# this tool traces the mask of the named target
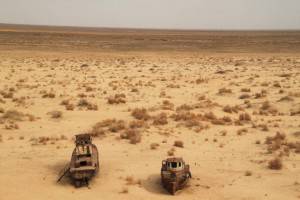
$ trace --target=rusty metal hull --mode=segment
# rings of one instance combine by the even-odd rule
[[[189,165],[185,165],[184,161],[180,158],[169,158],[171,159],[164,160],[162,165],[161,172],[161,181],[163,186],[167,191],[173,195],[175,195],[176,191],[183,189],[187,184],[190,178],[191,178],[191,174],[190,170]],[[168,163],[171,163],[169,162],[174,162],[181,163],[180,165],[174,168],[170,168],[170,165],[168,168]]]
[[[93,144],[89,144],[84,146],[92,149],[92,152],[90,156],[88,156],[80,158],[81,162],[88,163],[83,166],[78,166],[78,156],[75,148],[72,154],[72,156],[70,164],[70,176],[74,182],[76,186],[80,186],[84,183],[88,183],[89,180],[98,173],[99,169],[99,165],[98,152],[97,147]]]
[[[176,191],[183,189],[186,186],[188,182],[190,177],[188,176],[185,177],[187,178],[183,178],[172,180],[173,179],[164,178],[162,175],[162,184],[165,189],[171,194],[173,195],[177,192]]]

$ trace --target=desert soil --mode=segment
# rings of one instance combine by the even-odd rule
[[[213,200],[260,199],[300,199],[300,32],[285,33],[259,32],[253,33],[183,32],[107,30],[78,30],[71,33],[69,29],[37,30],[13,27],[2,27],[0,34],[0,199],[10,200],[31,199],[131,199],[209,199]],[[89,187],[75,188],[67,177],[57,184],[58,174],[69,161],[74,147],[74,134],[92,133],[100,154],[100,172],[90,183]],[[172,155],[182,157],[190,165],[193,177],[186,188],[172,197],[160,186],[160,169],[162,160]]]

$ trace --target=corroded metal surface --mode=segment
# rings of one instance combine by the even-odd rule
[[[74,150],[73,151],[70,163],[64,170],[58,181],[60,181],[61,178],[67,174],[70,176],[76,187],[78,187],[84,184],[88,184],[88,182],[99,170],[99,163],[98,152],[97,147],[93,144],[92,143],[92,139],[90,135],[88,134],[79,134],[81,135],[76,135],[76,139],[75,142],[76,146]]]
[[[177,192],[175,191],[182,189],[186,185],[188,181],[191,177],[191,173],[190,170],[189,165],[186,165],[182,158],[178,158],[174,157],[162,161],[161,174],[161,179],[163,187],[169,192],[173,195]]]

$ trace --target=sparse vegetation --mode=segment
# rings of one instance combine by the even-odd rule
[[[87,110],[98,110],[98,106],[95,104],[91,103],[85,99],[80,99],[78,103],[77,104],[78,107],[83,108],[87,108]],[[70,105],[71,104],[67,105],[67,111],[68,109],[72,110],[71,108],[73,107],[69,107]]]
[[[171,148],[168,152],[167,150],[167,155],[170,156],[174,156],[175,152],[175,148]]]
[[[50,118],[57,119],[62,118],[63,114],[61,111],[53,111],[46,113],[52,117]]]
[[[183,141],[177,140],[174,142],[174,146],[177,147],[183,148],[184,146],[184,145]]]
[[[157,143],[151,143],[150,145],[150,149],[153,150],[157,149],[159,146],[159,144]]]
[[[218,92],[218,94],[222,95],[225,94],[231,94],[232,92],[232,90],[230,89],[224,88],[220,88]]]
[[[131,115],[135,118],[139,120],[144,120],[146,121],[150,119],[150,116],[145,108],[135,108],[131,113]]]
[[[126,95],[124,94],[115,94],[114,96],[110,96],[107,101],[109,105],[110,104],[122,104],[126,103],[126,99],[125,101]]]
[[[141,136],[140,132],[136,129],[128,128],[129,129],[125,129],[125,131],[120,135],[121,137],[121,139],[128,139],[131,144],[136,144],[141,142]]]
[[[281,170],[283,165],[282,162],[283,161],[279,158],[277,157],[273,159],[268,162],[268,168],[274,170]]]
[[[153,124],[156,125],[164,125],[168,124],[167,115],[166,113],[161,113],[158,115],[153,117]]]

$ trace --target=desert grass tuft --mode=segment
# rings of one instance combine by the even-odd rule
[[[280,158],[277,157],[273,159],[268,162],[268,168],[274,170],[281,170],[283,166],[282,161]]]
[[[184,148],[184,142],[179,140],[176,140],[174,143],[174,145],[175,147]]]
[[[144,120],[146,121],[150,119],[150,116],[145,108],[135,108],[131,113],[131,114],[135,119],[140,120]]]

